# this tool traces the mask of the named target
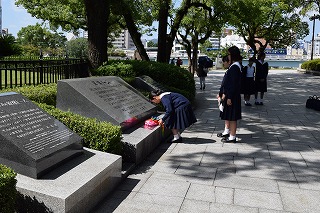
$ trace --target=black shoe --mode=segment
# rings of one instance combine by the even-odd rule
[[[229,134],[225,134],[225,136],[223,133],[219,133],[218,132],[217,137],[223,137],[224,138],[229,137]]]
[[[260,105],[260,103],[259,102],[255,102],[255,105]]]
[[[200,87],[200,90],[202,90],[202,87]]]
[[[205,86],[204,85],[203,90],[205,90]]]
[[[251,103],[245,103],[245,106],[252,106]]]
[[[259,105],[263,105],[263,102],[260,102]]]
[[[233,140],[228,139],[230,138],[223,138],[222,137],[221,142],[228,143],[236,143],[236,138]]]

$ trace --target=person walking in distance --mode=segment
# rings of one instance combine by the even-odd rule
[[[260,52],[256,61],[256,66],[255,85],[255,104],[258,105],[263,105],[263,103],[264,93],[267,92],[267,79],[269,68],[269,66],[267,62],[265,62],[265,58],[266,54],[264,52]],[[258,97],[258,93],[260,92],[260,97]]]
[[[205,79],[207,76],[208,68],[206,68],[203,64],[199,62],[198,64],[197,75],[199,78],[200,86],[200,90],[203,90],[201,89],[205,90],[206,85],[205,83]]]
[[[178,65],[179,67],[183,64],[182,59],[179,58],[181,57],[178,57],[176,63],[177,67]]]

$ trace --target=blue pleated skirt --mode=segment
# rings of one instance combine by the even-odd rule
[[[166,120],[165,125],[167,128],[172,129],[176,129],[183,130],[195,123],[197,120],[190,104],[179,107],[179,108],[176,109],[174,114],[170,115],[168,119]]]

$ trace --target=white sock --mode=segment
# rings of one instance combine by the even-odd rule
[[[229,140],[233,140],[236,139],[236,136],[230,135],[229,138]]]
[[[224,132],[221,134],[225,135],[230,133],[230,129],[226,128],[225,128]]]
[[[173,141],[178,140],[180,138],[179,134],[175,134],[177,135],[173,135]]]

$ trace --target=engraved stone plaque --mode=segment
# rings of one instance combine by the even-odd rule
[[[33,103],[22,95],[14,92],[0,93],[0,142],[1,146],[0,153],[0,163],[8,166],[18,173],[34,178],[38,178],[55,167],[67,160],[82,153],[83,149],[81,144],[82,138],[73,132],[60,122]]]
[[[94,77],[73,79],[61,80],[58,81],[57,94],[57,108],[66,111],[70,110],[72,112],[84,116],[97,119],[101,121],[107,121],[116,125],[120,125],[123,130],[131,127],[137,123],[144,120],[152,115],[156,113],[156,107],[152,104],[139,92],[120,78],[115,76],[103,76],[101,77]]]
[[[161,84],[157,82],[150,77],[146,75],[141,75],[143,76],[136,77],[135,80],[135,86],[138,88],[143,89],[149,91],[157,90],[161,90],[165,92],[168,91],[166,87],[165,87]]]

